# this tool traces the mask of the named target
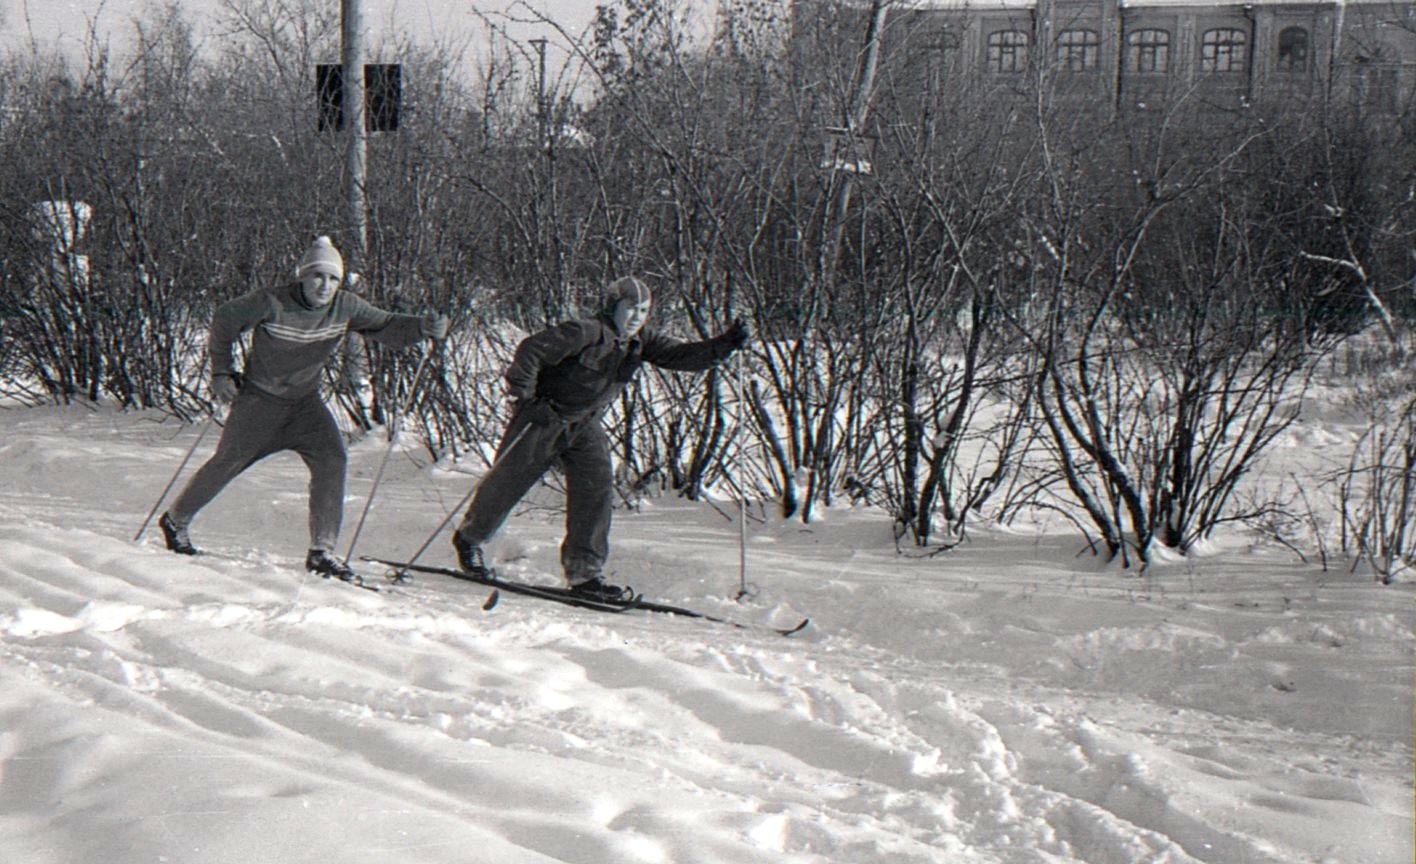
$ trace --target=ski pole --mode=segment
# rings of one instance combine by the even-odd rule
[[[398,409],[398,400],[394,397],[390,415],[390,430],[389,441],[378,467],[369,493],[349,545],[344,561],[346,566],[351,559],[378,489],[388,461],[397,443],[400,430],[400,419]],[[429,351],[421,359],[410,388],[410,404],[416,394],[424,372],[433,353]]]
[[[483,481],[479,480],[448,513],[436,528],[406,563],[410,565],[415,563],[449,524],[453,517],[465,509]],[[494,461],[488,470],[488,474],[517,446],[534,424],[528,421]],[[399,569],[392,577],[393,581],[398,581],[407,576],[407,567]],[[484,474],[482,480],[488,476]]]
[[[735,436],[737,464],[736,468],[739,503],[739,538],[740,588],[736,598],[739,602],[748,595],[747,584],[747,508],[746,491],[743,479],[743,434],[744,418],[743,403],[746,397],[744,386],[744,360],[740,351],[736,371],[738,397],[737,414],[737,424]]]
[[[135,543],[141,539],[153,517],[161,506],[200,444],[216,421],[217,417],[215,411],[203,426],[200,432],[150,511],[133,539]]]

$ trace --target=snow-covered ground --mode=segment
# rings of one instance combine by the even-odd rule
[[[154,526],[139,544],[132,537],[198,432],[157,415],[71,409],[0,410],[0,861],[19,864],[563,862],[951,862],[1323,862],[1407,864],[1413,858],[1413,589],[1304,564],[1289,550],[1237,538],[1137,577],[1097,564],[1072,533],[976,531],[964,546],[933,558],[898,554],[881,513],[834,510],[812,525],[754,518],[748,538],[752,598],[740,603],[736,511],[667,499],[616,518],[613,565],[617,576],[656,597],[748,622],[813,623],[793,637],[644,613],[605,615],[507,595],[489,612],[478,587],[430,577],[378,594],[304,575],[305,469],[292,454],[276,456],[241,477],[193,525],[194,540],[214,553],[190,560],[164,552]],[[396,451],[355,554],[411,555],[475,479]],[[555,494],[541,489],[494,550],[507,573],[549,580],[560,533]],[[385,446],[374,437],[353,448],[345,536],[347,543]],[[450,564],[447,539],[438,538],[425,560]],[[1351,436],[1309,427],[1339,449]],[[188,475],[215,445],[213,434],[198,449]]]

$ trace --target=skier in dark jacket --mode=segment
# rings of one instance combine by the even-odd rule
[[[286,449],[296,452],[309,468],[309,520],[310,544],[305,563],[308,570],[348,580],[354,573],[333,555],[342,517],[347,456],[343,438],[319,391],[323,368],[349,331],[394,347],[409,346],[424,338],[441,339],[447,335],[448,320],[442,315],[419,316],[391,313],[375,307],[349,291],[340,290],[344,277],[343,260],[327,236],[317,238],[299,261],[295,282],[271,289],[259,289],[223,304],[213,315],[208,344],[212,394],[218,402],[231,406],[218,447],[158,521],[168,549],[179,554],[198,554],[186,530],[194,516],[244,470],[269,455]],[[235,366],[234,349],[243,332],[254,331],[243,374]]]
[[[481,546],[496,533],[520,498],[557,462],[564,469],[566,482],[566,531],[560,555],[566,581],[575,592],[587,598],[617,600],[629,593],[626,589],[605,583],[601,572],[608,555],[613,493],[610,449],[600,417],[645,362],[674,371],[701,371],[720,363],[747,342],[749,332],[740,320],[714,339],[684,343],[644,329],[652,301],[648,287],[636,277],[624,277],[611,284],[599,315],[587,319],[568,321],[528,337],[520,343],[503,377],[515,406],[492,467],[484,477],[452,541],[461,568],[472,573],[484,569]]]

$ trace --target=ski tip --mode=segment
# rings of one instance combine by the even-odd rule
[[[500,597],[500,591],[495,589],[487,596],[481,608],[485,611],[490,611],[498,604]]]
[[[804,630],[810,623],[810,618],[804,618],[794,627],[781,630],[782,635],[789,636]]]

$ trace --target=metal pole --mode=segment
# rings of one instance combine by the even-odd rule
[[[744,386],[744,351],[738,350],[737,381],[738,398],[736,436],[737,482],[739,502],[740,589],[736,599],[740,601],[748,595],[747,582],[748,563],[747,558],[747,500],[743,472],[744,457],[743,453],[744,415],[743,404],[746,398],[746,392]]]
[[[217,420],[214,412],[203,426],[200,432],[150,511],[133,539],[135,543],[141,539],[156,512],[161,506],[200,444]]]
[[[467,507],[486,476],[486,473],[449,512],[408,561],[407,564],[415,564],[452,520]],[[500,453],[489,468],[487,474],[518,445],[532,427],[533,423],[527,422],[507,446],[501,449]],[[405,567],[392,575],[396,581],[406,577],[407,571]]]
[[[398,441],[401,420],[398,409],[398,401],[395,395],[390,413],[389,426],[389,441],[378,467],[361,515],[350,542],[344,561],[347,565],[352,557],[381,481],[388,461]],[[409,404],[411,405],[416,394],[424,372],[433,353],[429,350],[421,359],[409,391]]]
[[[366,266],[367,244],[366,172],[367,138],[365,115],[365,93],[362,0],[341,0],[342,78],[343,116],[348,134],[347,156],[349,227],[353,260],[346,269],[357,272]]]
[[[544,149],[550,145],[548,104],[546,98],[546,49],[547,41],[544,37],[529,40],[536,50],[538,57],[537,100],[537,108],[539,139],[539,146]]]
[[[855,175],[860,168],[858,142],[869,116],[871,101],[879,60],[881,33],[891,5],[887,0],[871,0],[868,26],[858,68],[856,72],[844,134],[850,148],[846,153],[854,170],[843,171],[835,201],[835,209],[827,214],[832,221],[821,256],[822,275],[828,288],[834,287],[837,267],[843,242],[846,219],[851,200]],[[830,170],[834,172],[840,170],[836,164],[841,158],[841,144],[839,140],[832,147],[833,163]]]

